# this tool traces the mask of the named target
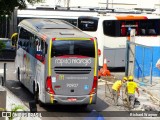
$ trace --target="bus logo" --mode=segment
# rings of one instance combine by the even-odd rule
[[[60,64],[62,66],[64,64],[84,64],[86,66],[90,64],[91,64],[92,60],[91,62],[91,58],[89,59],[59,59],[61,58],[55,60],[55,64]]]
[[[64,75],[60,74],[59,76],[58,73],[56,76],[56,80],[64,80]]]

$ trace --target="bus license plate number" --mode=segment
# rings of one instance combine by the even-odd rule
[[[69,98],[67,99],[69,102],[73,102],[78,100],[75,98]]]

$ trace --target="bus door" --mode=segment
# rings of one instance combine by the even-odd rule
[[[95,50],[94,41],[90,40],[54,40],[52,44],[51,57],[52,57],[51,61],[52,61],[51,65],[52,69],[52,87],[56,95],[60,95],[75,96],[89,95],[90,92],[92,88],[94,76],[94,70],[96,66],[95,65]]]

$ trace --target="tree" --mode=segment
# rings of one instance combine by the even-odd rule
[[[1,40],[0,43],[0,55],[3,48],[4,50],[6,47],[5,42],[4,44]]]
[[[4,15],[4,18],[7,14],[10,18],[11,13],[14,11],[15,7],[18,7],[20,9],[26,8],[26,5],[25,0],[4,0],[0,0],[0,16],[3,17]],[[45,0],[26,0],[28,3],[32,4],[39,3]]]

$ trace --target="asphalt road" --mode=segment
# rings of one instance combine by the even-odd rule
[[[39,107],[41,106],[37,105],[37,110],[40,111],[45,111],[49,112],[52,117],[44,117],[40,119],[45,120],[53,120],[53,116],[55,120],[92,120],[97,118],[92,117],[90,118],[86,116],[90,116],[92,113],[92,111],[124,111],[128,110],[122,104],[118,106],[114,106],[113,101],[110,97],[108,90],[107,89],[107,93],[105,96],[105,86],[103,82],[99,82],[98,90],[98,94],[97,103],[93,105],[90,105],[86,108],[81,107],[83,106],[67,106],[61,105],[55,106],[47,105],[43,107]],[[20,84],[18,80],[16,80],[15,73],[15,69],[14,62],[6,62],[7,68],[7,72],[6,74],[7,78],[6,83],[6,87],[14,94],[23,101],[25,105],[29,107],[29,102],[33,100],[33,96],[24,86]],[[147,119],[140,117],[142,118],[134,117],[136,118],[128,117],[104,117],[105,120],[140,120]],[[123,70],[117,71],[119,70],[113,70],[112,74],[116,76],[117,78],[121,78],[124,76],[124,72]],[[4,62],[0,62],[0,75],[3,69]],[[102,119],[97,119],[100,120],[104,120]]]

